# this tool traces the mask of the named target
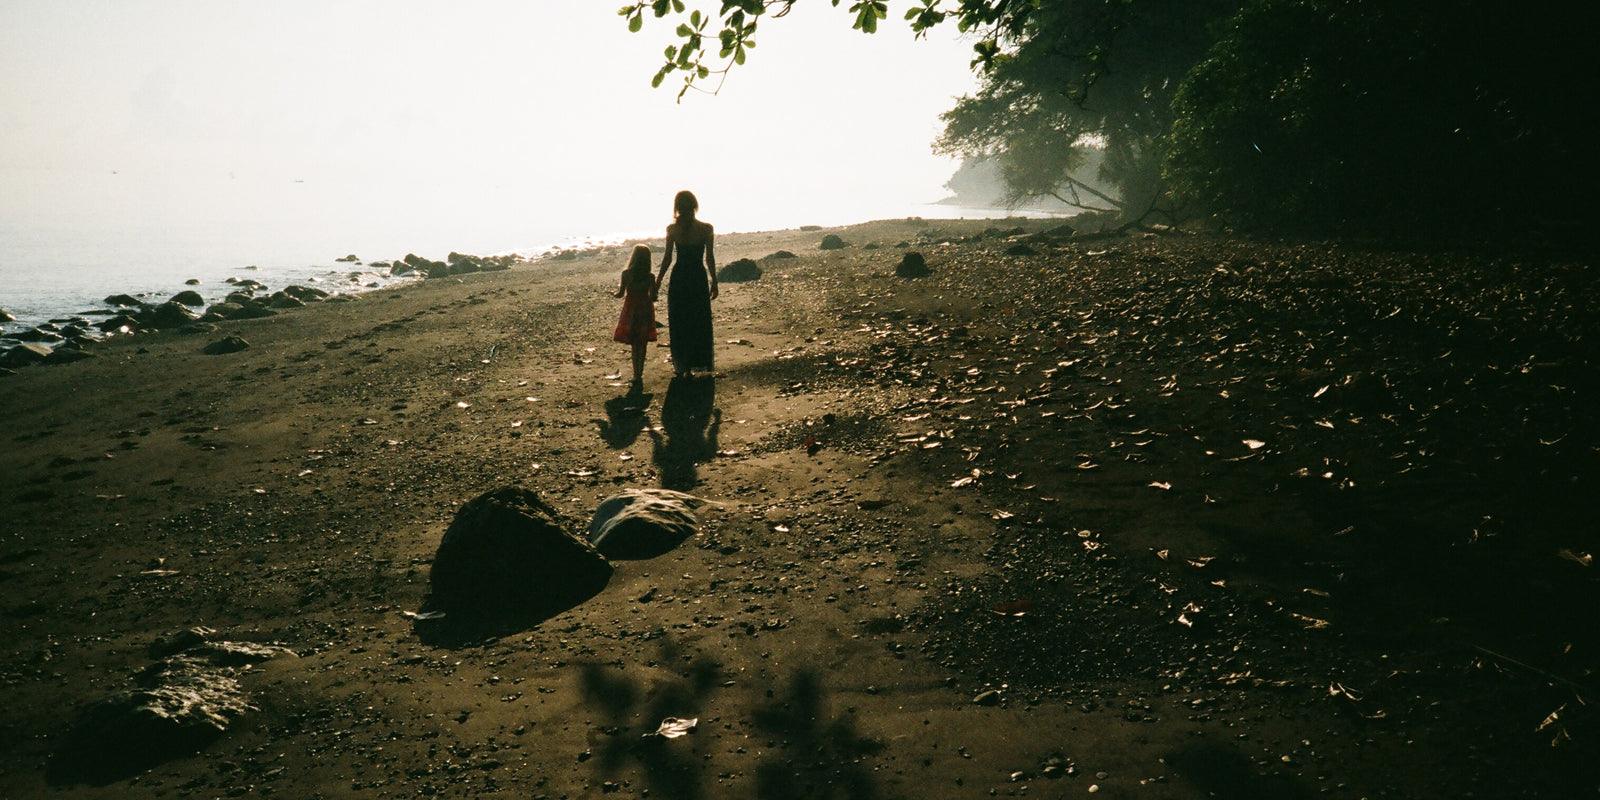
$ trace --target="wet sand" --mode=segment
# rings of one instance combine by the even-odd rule
[[[609,341],[623,251],[426,282],[222,327],[251,343],[243,353],[201,355],[209,336],[151,335],[107,343],[89,360],[0,377],[1,663],[6,708],[0,794],[9,797],[988,797],[1543,797],[1595,791],[1596,594],[1594,480],[1593,280],[1582,265],[1554,256],[1439,255],[1172,236],[1017,243],[1048,222],[886,221],[848,228],[724,236],[720,261],[790,250],[753,283],[725,284],[714,306],[719,377],[672,385],[664,347],[652,348],[643,398],[627,396],[628,350]],[[460,503],[508,482],[528,486],[579,524],[618,488],[665,486],[711,499],[699,535],[658,559],[619,562],[606,590],[583,604],[515,635],[451,646],[423,642],[404,613],[423,606],[433,549]],[[158,635],[197,624],[295,650],[242,679],[258,707],[205,751],[105,785],[50,784],[45,769],[77,706],[127,685]],[[930,278],[896,279],[901,240],[928,257]],[[670,741],[642,737],[667,717],[698,717],[696,732]],[[819,252],[826,232],[853,246]]]

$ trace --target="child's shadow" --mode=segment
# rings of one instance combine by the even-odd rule
[[[646,411],[653,400],[653,394],[646,393],[636,384],[627,393],[608,400],[604,405],[607,416],[605,420],[594,420],[601,438],[612,449],[625,449],[634,443],[649,424]]]

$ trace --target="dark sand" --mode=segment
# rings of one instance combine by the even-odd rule
[[[1008,239],[918,245],[934,275],[897,280],[898,241],[966,236],[995,223],[881,222],[839,230],[725,236],[720,260],[794,250],[755,283],[725,285],[715,306],[720,379],[669,390],[665,348],[651,350],[645,406],[626,399],[627,350],[609,342],[622,252],[419,284],[256,321],[225,323],[215,336],[152,335],[105,344],[92,360],[0,377],[0,664],[1,797],[988,797],[1594,797],[1596,650],[1596,462],[1595,281],[1586,266],[1550,256],[1428,255],[1175,237],[1033,243],[1038,255],[1003,256]],[[506,482],[527,485],[580,523],[619,487],[668,485],[713,499],[699,536],[656,560],[623,562],[602,594],[525,632],[464,646],[425,645],[403,613],[424,603],[431,555],[459,503]],[[126,686],[158,634],[203,623],[233,638],[285,644],[301,656],[266,663],[243,680],[259,708],[203,752],[103,786],[47,783],[46,766],[77,705]],[[697,732],[671,742],[641,738],[667,716],[700,718]],[[225,332],[246,337],[250,350],[212,358],[198,350]],[[856,246],[818,252],[828,231]],[[141,575],[155,558],[177,574]]]

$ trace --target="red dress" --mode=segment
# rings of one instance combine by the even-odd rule
[[[653,302],[651,295],[654,280],[647,278],[627,287],[621,312],[613,337],[616,342],[628,344],[638,344],[657,341]]]

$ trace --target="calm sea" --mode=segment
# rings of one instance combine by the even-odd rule
[[[89,223],[74,225],[28,225],[0,222],[0,306],[18,319],[3,328],[11,332],[52,319],[104,307],[103,297],[123,292],[159,301],[187,288],[198,290],[211,303],[231,292],[228,277],[251,278],[274,290],[290,284],[312,285],[329,292],[357,292],[401,280],[334,259],[353,253],[365,261],[388,261],[412,252],[441,261],[450,250],[483,255],[510,252],[533,256],[558,247],[585,246],[656,234],[656,230],[562,230],[553,226],[472,236],[473,241],[448,241],[442,236],[353,235],[317,231],[315,224],[291,231],[259,229],[234,224],[205,227],[147,229],[107,227]],[[917,203],[865,217],[860,220],[914,216],[929,218],[977,218],[1035,214]],[[718,226],[725,231],[773,229],[800,224],[792,219],[781,222]],[[804,220],[821,224],[845,224],[845,220]],[[193,278],[200,284],[185,286]]]

